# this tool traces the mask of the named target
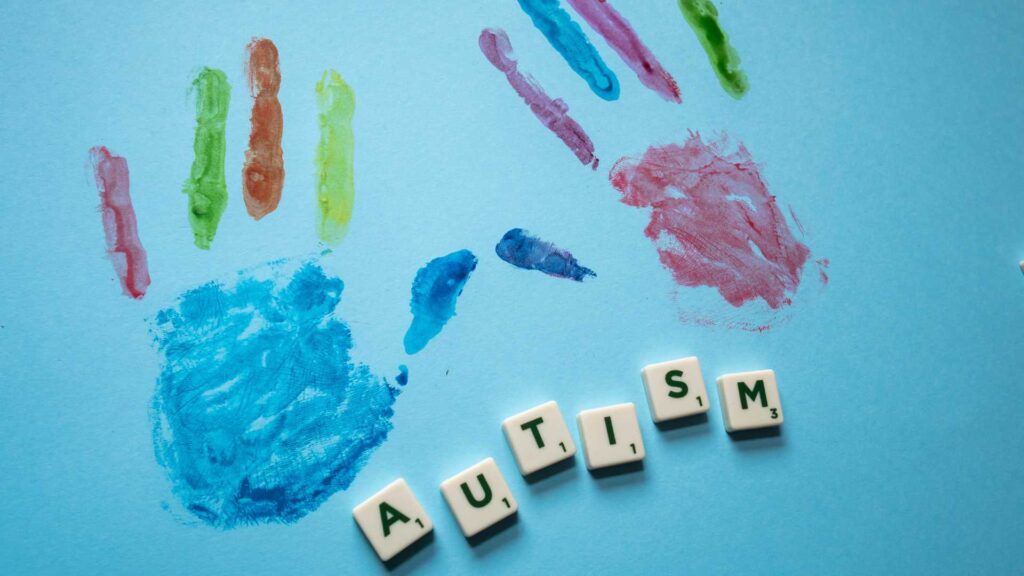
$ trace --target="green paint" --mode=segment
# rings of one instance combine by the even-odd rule
[[[386,502],[382,502],[379,506],[379,510],[384,537],[388,537],[391,532],[391,525],[397,522],[405,523],[409,522],[409,518]]]
[[[541,435],[538,429],[539,425],[544,422],[542,416],[521,424],[521,430],[529,430],[531,431],[538,448],[544,448],[545,444]]]
[[[202,249],[208,249],[215,236],[219,222],[227,203],[227,191],[225,177],[225,122],[229,105],[231,88],[223,71],[204,67],[192,82],[192,89],[196,95],[196,127],[194,145],[194,158],[189,179],[185,183],[183,191],[189,197],[189,218],[196,246]]]
[[[672,370],[667,373],[665,377],[666,386],[679,389],[668,392],[668,396],[674,398],[681,398],[686,396],[688,392],[688,385],[680,379],[683,375],[683,372],[679,370]]]
[[[483,474],[478,474],[477,479],[481,486],[483,491],[483,495],[481,499],[476,499],[472,493],[467,483],[461,483],[460,487],[463,493],[470,505],[476,508],[483,508],[492,500],[492,492],[489,484]]]
[[[717,75],[722,88],[734,98],[740,99],[749,88],[746,76],[739,67],[740,58],[737,52],[730,44],[727,36],[720,26],[718,20],[718,12],[711,0],[678,0],[680,9],[688,23],[698,37]]]
[[[354,137],[352,127],[355,105],[355,93],[335,70],[326,70],[316,86],[320,135],[316,156],[317,180],[318,234],[322,241],[329,244],[337,244],[346,236],[353,209],[355,191],[353,169]]]
[[[752,401],[756,401],[760,396],[760,402],[762,407],[768,407],[768,402],[766,397],[765,386],[763,380],[757,380],[752,390],[750,389],[745,382],[738,382],[738,391],[740,395],[741,405],[744,410],[748,409],[748,398]]]

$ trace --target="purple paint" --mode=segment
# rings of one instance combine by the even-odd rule
[[[516,228],[508,231],[495,247],[496,254],[503,260],[517,267],[529,270],[537,270],[554,277],[565,278],[581,282],[588,276],[593,277],[597,276],[593,270],[580,265],[571,253],[539,238],[520,228]]]
[[[528,104],[536,117],[550,130],[563,141],[583,164],[590,164],[596,171],[599,161],[595,155],[593,143],[581,126],[567,114],[569,108],[560,98],[552,99],[531,76],[518,70],[516,61],[512,56],[512,49],[509,38],[503,30],[495,28],[483,29],[479,37],[479,46],[484,55],[496,68],[504,73],[509,83],[520,97]]]
[[[642,84],[657,93],[667,101],[681,103],[680,93],[676,82],[639,38],[627,20],[605,0],[568,0],[568,2],[579,15],[584,18],[593,29],[599,33],[637,75]]]

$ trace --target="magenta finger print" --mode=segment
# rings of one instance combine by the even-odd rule
[[[637,75],[642,84],[660,95],[664,100],[681,103],[680,91],[675,80],[665,69],[642,41],[629,23],[611,4],[604,0],[568,0],[568,2],[579,15],[583,17],[592,28],[599,33]]]
[[[594,144],[580,125],[568,115],[568,106],[560,99],[552,99],[531,76],[519,71],[517,62],[512,56],[512,48],[508,36],[503,30],[495,28],[483,29],[479,37],[479,45],[482,52],[495,68],[504,73],[509,83],[516,92],[526,103],[537,118],[551,131],[563,141],[583,164],[589,164],[596,170],[599,161],[594,152]]]

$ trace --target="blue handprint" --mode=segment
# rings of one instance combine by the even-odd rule
[[[241,272],[233,286],[212,282],[183,293],[176,306],[162,311],[155,317],[154,334],[165,359],[153,403],[154,441],[158,460],[166,469],[181,504],[206,523],[223,528],[249,523],[296,520],[313,510],[335,492],[347,488],[375,448],[382,444],[392,427],[393,403],[401,388],[371,374],[366,366],[353,364],[350,354],[353,342],[348,326],[333,314],[341,300],[344,284],[340,279],[327,276],[315,260],[298,264],[279,261]],[[408,377],[404,369],[396,380],[403,385]]]

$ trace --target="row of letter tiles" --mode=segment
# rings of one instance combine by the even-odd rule
[[[680,359],[646,366],[642,370],[642,377],[652,417],[656,423],[706,413],[710,406],[698,359],[694,357]],[[781,425],[784,419],[774,370],[761,370],[749,372],[726,374],[717,379],[718,390],[726,429],[731,432]]]
[[[574,456],[576,452],[576,447],[567,425],[556,402],[551,401],[510,417],[503,422],[502,428],[521,474],[526,476]],[[577,422],[588,468],[593,469],[630,463],[644,459],[645,451],[635,407],[631,402],[583,411],[578,414]]]
[[[354,519],[381,560],[386,562],[413,544],[432,530],[433,524],[405,481],[401,477],[353,509]],[[496,463],[492,458],[488,458],[442,482],[441,491],[464,535],[469,539],[517,512],[518,505]]]
[[[380,558],[386,562],[432,530],[432,523],[404,480],[398,479],[353,509],[355,520]],[[517,512],[518,505],[496,463],[492,458],[488,458],[441,483],[441,492],[465,536],[469,539]],[[506,419],[502,427],[520,470],[524,476],[574,456],[577,448],[556,402],[551,401]],[[581,437],[584,444],[587,464],[591,469],[643,460],[645,452],[635,408],[632,402],[580,412],[578,419]]]
[[[398,479],[354,509],[353,516],[380,558],[387,561],[431,531],[433,524],[403,479]],[[495,461],[488,458],[441,483],[441,491],[464,535],[470,538],[516,513],[518,505]],[[502,423],[502,428],[521,474],[526,476],[575,456],[576,445],[556,402],[550,401],[510,417]],[[646,455],[635,406],[631,402],[581,411],[576,418],[588,470],[640,462]],[[643,367],[642,376],[653,420],[659,422],[705,413],[709,408],[707,393],[697,357],[690,357]],[[775,375],[772,369],[722,375],[717,382],[724,420],[728,432],[782,425],[783,415]]]

